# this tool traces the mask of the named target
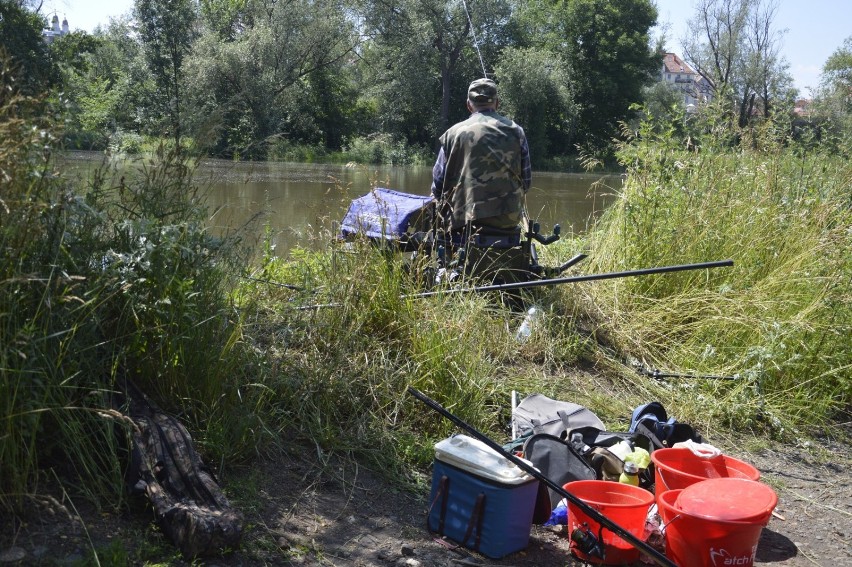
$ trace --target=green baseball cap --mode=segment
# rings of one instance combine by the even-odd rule
[[[492,79],[482,78],[473,81],[468,88],[468,97],[470,101],[480,103],[491,103],[495,101],[497,97],[497,85]]]

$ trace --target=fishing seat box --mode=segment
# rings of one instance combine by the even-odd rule
[[[455,435],[436,444],[428,518],[427,523],[430,530],[491,558],[498,559],[523,549],[528,545],[539,481],[519,468],[504,457],[480,441],[463,435]]]

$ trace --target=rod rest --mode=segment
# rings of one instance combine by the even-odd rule
[[[527,237],[536,241],[544,245],[548,245],[560,239],[561,227],[559,224],[554,225],[552,235],[545,237],[540,234],[540,226],[538,222],[530,222],[530,228],[527,233]]]

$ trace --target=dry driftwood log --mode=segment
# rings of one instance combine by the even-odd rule
[[[131,489],[145,493],[153,506],[160,527],[180,550],[186,559],[219,554],[239,547],[242,534],[243,520],[242,514],[231,506],[213,475],[194,448],[188,431],[176,418],[163,412],[133,387],[129,387],[129,417],[136,426],[132,428]]]

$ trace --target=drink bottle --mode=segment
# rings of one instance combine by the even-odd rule
[[[629,461],[624,463],[623,471],[619,478],[619,482],[635,486],[639,486],[638,469],[636,463]]]
[[[519,342],[524,342],[529,339],[532,333],[532,328],[539,316],[539,309],[535,306],[533,306],[528,309],[527,313],[516,333],[516,340]]]

